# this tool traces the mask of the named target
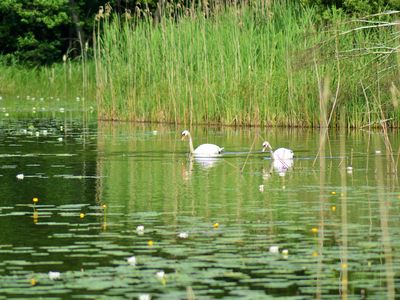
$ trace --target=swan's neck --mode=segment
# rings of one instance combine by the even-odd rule
[[[190,153],[192,154],[194,152],[194,148],[192,139],[190,133],[189,135],[189,143]]]

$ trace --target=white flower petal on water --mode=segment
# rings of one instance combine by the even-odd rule
[[[151,295],[147,294],[141,294],[138,296],[138,300],[151,300]]]
[[[160,271],[156,273],[156,277],[161,280],[165,278],[165,272],[164,271]]]
[[[180,232],[178,235],[178,237],[184,239],[188,238],[189,234],[186,232]]]
[[[279,246],[273,245],[275,246],[270,246],[269,248],[269,252],[272,253],[279,253]]]
[[[136,227],[136,232],[140,235],[144,234],[144,226],[142,225],[140,225]]]
[[[136,258],[135,256],[130,256],[132,257],[128,257],[127,260],[128,263],[133,266],[136,265],[136,261],[137,263]]]
[[[49,271],[48,275],[49,277],[49,279],[53,280],[57,280],[61,278],[61,273],[56,271]]]

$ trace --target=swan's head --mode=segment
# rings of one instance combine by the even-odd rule
[[[262,145],[262,152],[266,152],[269,148],[270,151],[272,148],[268,141],[264,141]]]
[[[185,131],[182,131],[181,135],[181,139],[183,140],[190,135],[190,132],[187,130],[183,130]]]

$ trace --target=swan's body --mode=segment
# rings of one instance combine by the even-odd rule
[[[293,165],[293,159],[286,159],[284,160],[276,159],[272,161],[272,166],[276,173],[283,174],[287,172]]]
[[[224,148],[218,146],[214,144],[202,144],[200,145],[195,149],[194,150],[193,143],[189,130],[184,130],[182,133],[182,139],[183,139],[188,136],[189,140],[190,153],[196,156],[201,156],[205,157],[216,156],[222,153],[224,149]]]
[[[270,153],[273,160],[278,160],[282,161],[289,160],[293,159],[294,155],[293,151],[289,149],[285,148],[279,148],[274,151],[273,152],[271,145],[269,144],[270,143],[266,141],[263,143],[263,147],[262,152],[269,150]]]

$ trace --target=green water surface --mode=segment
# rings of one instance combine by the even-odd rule
[[[395,299],[399,292],[400,218],[400,190],[396,171],[400,141],[398,132],[389,133],[386,139],[381,131],[330,132],[326,135],[318,130],[252,128],[248,129],[195,127],[191,130],[195,145],[212,142],[226,148],[223,157],[209,160],[190,158],[188,142],[180,140],[180,131],[188,128],[138,124],[85,122],[78,118],[51,114],[46,116],[25,116],[0,120],[0,299],[273,299]],[[266,138],[273,147],[289,147],[295,152],[294,164],[284,168],[274,165],[267,153],[261,153],[261,144]],[[127,262],[132,255],[137,259],[135,264]],[[48,272],[59,272],[55,279]]]

